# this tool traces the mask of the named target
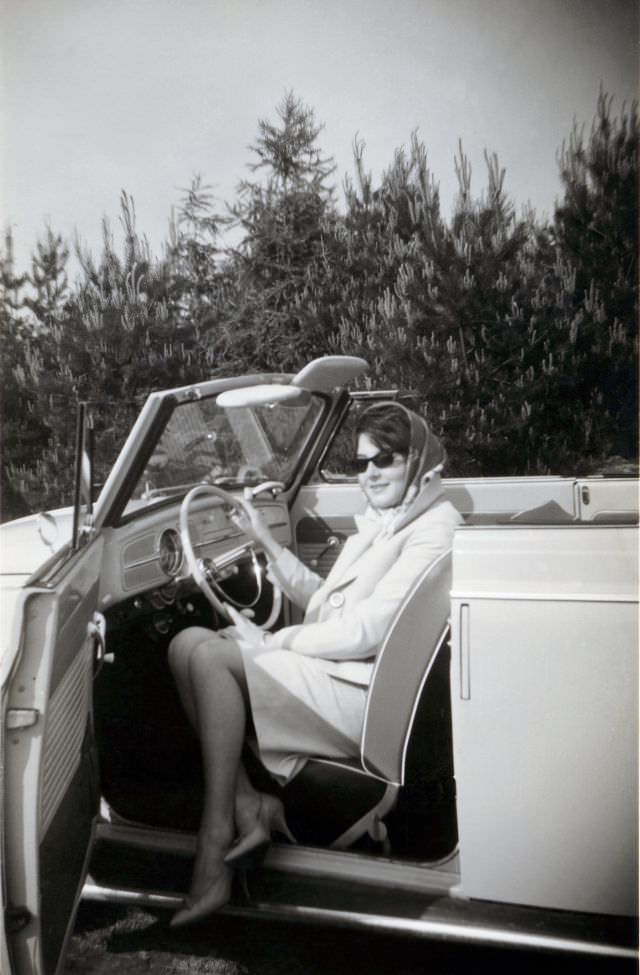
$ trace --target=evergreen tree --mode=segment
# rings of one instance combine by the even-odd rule
[[[622,109],[618,118],[611,115],[612,98],[601,91],[589,137],[586,141],[584,131],[575,124],[568,142],[563,145],[558,157],[565,195],[555,212],[555,230],[558,248],[576,276],[573,303],[575,322],[573,341],[576,380],[574,393],[599,426],[608,426],[609,451],[627,458],[637,457],[638,427],[638,154],[639,135],[637,104]]]
[[[229,218],[214,211],[212,189],[204,183],[200,175],[195,175],[188,188],[184,189],[170,227],[170,240],[167,249],[167,260],[170,283],[168,303],[189,368],[189,374],[194,378],[209,378],[223,370],[227,355],[221,353],[222,320],[228,303],[229,277],[220,240],[221,231],[228,226]]]
[[[488,186],[478,200],[471,193],[471,169],[461,147],[456,166],[460,192],[450,227],[440,220],[436,189],[427,176],[425,151],[414,138],[408,159],[400,152],[375,191],[363,168],[361,146],[356,146],[357,193],[348,184],[345,251],[341,260],[344,288],[339,330],[333,341],[337,351],[358,352],[373,363],[373,384],[411,389],[447,443],[453,472],[470,474],[589,473],[612,451],[612,409],[606,405],[605,384],[594,381],[603,371],[635,391],[635,357],[629,336],[635,320],[633,313],[626,332],[616,320],[604,324],[602,296],[592,281],[581,294],[571,251],[528,211],[518,218],[504,190],[504,175],[495,156],[486,155]],[[626,236],[622,266],[635,269],[632,239]],[[619,294],[621,285],[614,261],[610,293]],[[602,325],[600,340],[593,339],[594,323]],[[627,151],[625,175],[635,170]],[[601,189],[603,215],[609,196]],[[632,304],[637,292],[625,285]],[[628,195],[626,214],[635,206]]]
[[[31,296],[24,302],[32,312],[36,322],[36,331],[53,329],[63,314],[65,305],[69,295],[68,279],[66,270],[69,257],[69,249],[59,234],[54,234],[51,227],[47,226],[44,239],[37,241],[35,251],[31,259],[31,272],[29,276],[31,287]]]
[[[461,149],[457,167],[460,195],[450,228],[441,220],[438,189],[427,168],[425,148],[413,136],[409,156],[400,151],[376,191],[363,170],[361,146],[355,146],[359,191],[349,187],[346,224],[349,235],[348,254],[360,251],[353,262],[346,262],[344,273],[353,279],[352,291],[360,285],[361,301],[347,301],[336,344],[344,351],[356,348],[373,362],[373,383],[378,386],[395,386],[411,391],[447,442],[453,468],[468,473],[506,464],[515,425],[521,425],[520,394],[515,395],[514,370],[520,376],[522,335],[520,312],[514,313],[526,247],[532,247],[526,220],[517,220],[503,189],[504,175],[494,157],[487,157],[489,184],[486,196],[475,202],[471,194],[471,169]],[[507,410],[504,389],[512,387]]]
[[[218,290],[220,281],[219,267],[221,252],[218,240],[221,228],[229,221],[213,211],[213,199],[210,186],[204,184],[201,175],[195,175],[188,188],[183,189],[176,213],[170,226],[170,240],[167,250],[172,278],[172,287],[177,297],[177,309],[185,322],[203,318],[214,302],[213,297]]]
[[[5,432],[4,475],[14,500],[18,494],[29,510],[42,507],[41,500],[48,506],[58,503],[64,475],[51,431],[51,419],[43,402],[45,390],[63,380],[63,374],[50,359],[48,352],[51,341],[61,341],[69,298],[66,271],[68,249],[60,237],[47,227],[44,238],[38,241],[31,262],[31,273],[23,277],[24,290],[18,313],[3,301],[3,314],[12,333],[12,342],[6,345],[5,392],[12,399]],[[68,390],[62,398],[68,403]],[[59,433],[65,437],[64,425]],[[73,458],[71,450],[69,463],[71,467]]]
[[[197,176],[180,199],[163,258],[155,259],[136,229],[133,201],[124,193],[121,198],[122,254],[117,251],[105,220],[100,261],[79,250],[81,278],[70,288],[66,275],[68,247],[50,228],[36,246],[29,275],[15,276],[10,234],[0,261],[0,327],[2,334],[4,500],[14,488],[31,509],[69,502],[76,399],[91,399],[100,442],[99,457],[106,473],[140,404],[150,390],[243,371],[293,370],[326,351],[362,355],[372,366],[366,385],[407,389],[448,445],[453,474],[587,473],[601,469],[612,455],[634,460],[637,442],[637,113],[635,105],[614,119],[609,98],[602,93],[589,139],[576,127],[558,155],[565,192],[551,227],[530,211],[518,216],[505,191],[505,175],[495,156],[486,154],[487,185],[478,198],[472,193],[470,165],[461,148],[456,164],[460,192],[451,220],[445,222],[424,146],[413,136],[408,150],[399,149],[377,186],[364,168],[364,142],[354,142],[355,177],[345,179],[345,212],[339,214],[328,182],[334,168],[318,147],[320,131],[312,112],[289,92],[277,108],[277,123],[260,121],[248,179],[243,180],[227,217],[215,212],[210,188]],[[241,240],[236,248],[223,247],[221,233],[230,224]]]
[[[334,317],[337,327],[333,342],[340,349],[358,348],[363,356],[371,360],[372,370],[369,380],[373,385],[414,387],[416,378],[415,347],[425,322],[439,305],[435,280],[445,227],[440,216],[438,191],[428,169],[425,149],[413,135],[409,156],[402,149],[397,151],[392,166],[383,174],[380,186],[374,190],[371,175],[364,169],[364,143],[358,140],[354,145],[356,181],[345,180],[347,211],[343,226],[338,228],[339,237],[336,264],[342,291],[340,304],[335,303]]]
[[[20,491],[19,485],[14,483],[9,472],[10,464],[19,467],[30,461],[44,435],[44,428],[34,414],[32,397],[22,390],[14,372],[23,359],[24,343],[31,334],[31,329],[26,308],[24,289],[28,282],[27,274],[17,274],[15,269],[13,237],[11,231],[7,229],[3,249],[0,253],[0,458],[1,481],[0,486],[0,522],[29,513],[29,508]]]
[[[227,322],[227,351],[233,355],[235,364],[268,369],[295,369],[315,353],[320,338],[308,327],[313,322],[306,317],[301,300],[310,264],[322,254],[322,224],[333,208],[333,191],[325,183],[335,168],[332,161],[322,156],[316,142],[322,127],[316,124],[313,111],[305,106],[289,91],[277,108],[279,123],[259,121],[259,137],[251,148],[257,159],[249,167],[253,174],[263,171],[264,179],[243,180],[239,185],[237,202],[231,207],[231,213],[243,237],[233,255],[231,271],[235,285]]]
[[[13,371],[23,395],[31,397],[34,412],[46,430],[46,439],[31,461],[9,471],[32,509],[65,504],[71,498],[76,404],[80,399],[91,402],[98,446],[97,482],[105,478],[146,396],[154,389],[186,383],[202,376],[203,366],[173,316],[176,306],[166,262],[153,259],[147,242],[137,233],[133,200],[122,193],[120,218],[124,237],[121,257],[116,251],[108,223],[103,221],[103,250],[98,264],[87,252],[78,252],[83,277],[70,296],[54,309],[51,304],[59,291],[58,261],[44,261],[42,251],[37,251],[39,274],[32,276],[36,297],[29,302],[35,325],[23,344],[22,360]]]

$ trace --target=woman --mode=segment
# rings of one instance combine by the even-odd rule
[[[445,500],[439,475],[446,453],[423,419],[397,403],[380,403],[364,412],[357,423],[355,464],[360,485],[369,503],[364,516],[356,516],[358,532],[348,539],[326,580],[307,569],[291,552],[279,546],[256,508],[235,516],[236,524],[266,551],[270,574],[295,604],[305,609],[304,622],[266,634],[242,615],[231,609],[234,625],[217,632],[195,627],[183,631],[170,642],[169,659],[183,705],[200,738],[205,772],[205,797],[190,895],[171,923],[177,925],[197,920],[227,903],[231,889],[232,867],[268,841],[273,830],[288,833],[280,800],[255,791],[242,765],[241,756],[249,718],[262,764],[283,784],[302,768],[308,756],[357,757],[367,689],[377,651],[405,595],[425,567],[451,546],[454,529],[461,520],[457,510]]]

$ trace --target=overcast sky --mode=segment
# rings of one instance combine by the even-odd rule
[[[353,171],[352,142],[357,133],[366,143],[365,164],[376,176],[392,162],[394,149],[409,142],[414,129],[426,146],[430,167],[440,186],[443,209],[448,214],[456,192],[453,161],[460,137],[473,165],[473,187],[479,192],[485,184],[484,149],[497,153],[507,171],[506,188],[518,206],[530,201],[540,213],[550,214],[559,191],[555,153],[576,119],[591,124],[600,84],[615,97],[614,110],[638,94],[638,0],[0,0],[0,41],[2,57],[1,224],[13,227],[18,263],[23,266],[47,222],[70,241],[74,230],[96,253],[99,249],[101,217],[108,215],[116,233],[120,190],[124,189],[135,198],[139,228],[158,252],[165,237],[170,209],[194,174],[199,172],[221,200],[232,200],[237,181],[245,175],[259,118],[275,119],[275,106],[291,88],[325,126],[319,144],[337,162],[336,184]]]

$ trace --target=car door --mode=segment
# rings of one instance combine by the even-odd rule
[[[4,755],[3,805],[4,811],[3,848],[6,902],[5,922],[13,969],[19,975],[54,975],[59,969],[63,950],[72,925],[86,869],[99,799],[91,713],[92,683],[96,662],[96,648],[103,646],[99,615],[95,614],[103,544],[99,537],[83,549],[63,556],[21,592],[12,631],[21,644],[3,691]]]

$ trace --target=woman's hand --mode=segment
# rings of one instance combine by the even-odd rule
[[[249,502],[244,502],[243,507],[237,507],[230,513],[230,518],[235,525],[254,542],[260,546],[270,557],[276,558],[280,551],[280,545],[273,536],[264,516],[261,511]]]
[[[267,634],[258,626],[232,606],[227,603],[226,607],[229,615],[233,622],[234,637],[242,644],[251,648],[264,647]]]

